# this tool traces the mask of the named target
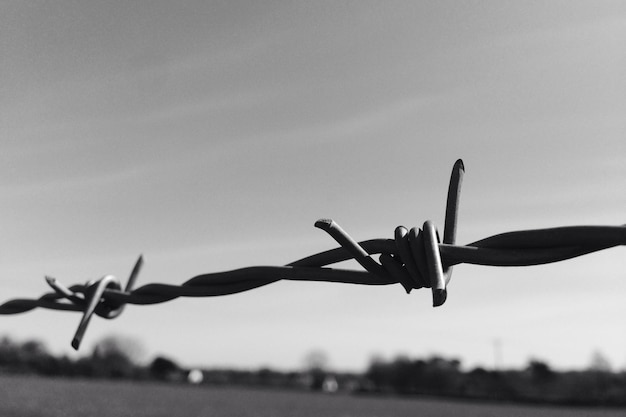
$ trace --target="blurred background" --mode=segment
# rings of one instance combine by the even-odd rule
[[[448,180],[454,160],[463,158],[466,168],[459,219],[458,242],[464,244],[505,231],[582,224],[620,225],[626,223],[626,3],[618,1],[245,2],[215,1],[86,2],[61,0],[0,3],[0,299],[35,298],[48,291],[43,275],[50,275],[69,285],[112,274],[125,281],[139,253],[146,262],[136,285],[155,282],[179,284],[195,275],[256,265],[281,265],[337,245],[312,225],[318,218],[331,217],[356,239],[391,238],[396,225],[419,226],[429,218],[442,229]],[[429,290],[406,295],[400,286],[368,287],[323,283],[282,282],[228,297],[177,300],[153,306],[128,306],[120,320],[93,319],[78,355],[69,345],[81,315],[44,309],[0,318],[0,332],[16,340],[40,339],[50,351],[72,357],[91,352],[98,342],[112,334],[139,342],[144,360],[163,353],[186,366],[300,368],[309,351],[323,352],[328,367],[362,371],[373,358],[440,355],[457,358],[467,367],[507,368],[523,366],[535,357],[560,370],[586,367],[600,356],[613,370],[626,369],[626,258],[621,247],[560,263],[526,268],[499,268],[463,265],[455,268],[446,305],[433,310]]]

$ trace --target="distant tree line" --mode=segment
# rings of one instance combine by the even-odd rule
[[[446,396],[451,397],[519,402],[527,402],[578,405],[626,406],[626,372],[616,373],[605,367],[595,367],[582,371],[559,372],[552,370],[548,364],[542,361],[531,360],[525,369],[496,371],[477,368],[465,372],[460,369],[460,361],[434,356],[428,359],[410,359],[406,357],[399,357],[391,361],[373,360],[364,374],[370,385],[364,388],[375,392],[408,395]]]
[[[192,383],[210,386],[223,385],[237,385],[292,389],[305,389],[378,395],[439,396],[483,400],[580,405],[626,406],[626,372],[612,372],[603,358],[597,355],[588,369],[583,371],[557,372],[543,361],[531,360],[525,369],[496,371],[477,368],[463,372],[460,360],[435,356],[425,359],[411,359],[403,355],[391,360],[373,359],[364,373],[339,373],[329,371],[318,355],[307,359],[305,370],[285,372],[264,368],[256,370],[214,369],[186,370],[169,358],[159,356],[147,364],[139,364],[133,354],[131,345],[113,337],[101,340],[90,354],[77,359],[52,355],[41,342],[33,340],[19,343],[6,336],[0,339],[0,374],[36,374],[44,376],[152,380],[174,383]]]
[[[119,344],[115,338],[105,338],[97,345],[92,354],[78,359],[71,359],[66,356],[56,356],[50,353],[42,342],[34,340],[19,343],[4,335],[0,340],[0,373],[9,374],[35,374],[51,376],[114,378],[140,378],[146,376],[146,370],[134,362],[130,353],[125,350],[123,344]]]

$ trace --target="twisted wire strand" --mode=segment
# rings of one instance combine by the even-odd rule
[[[324,266],[352,259],[348,250],[342,247],[312,255],[284,266],[256,266],[199,275],[179,285],[161,284],[147,284],[128,292],[114,289],[106,289],[102,297],[115,302],[140,305],[161,303],[180,297],[202,297],[228,295],[253,289],[282,280],[320,281],[368,285],[386,285],[409,282],[401,278],[383,262],[382,266],[388,274],[382,277],[365,271],[323,268]],[[451,266],[461,263],[496,266],[529,266],[557,262],[617,246],[626,245],[626,226],[573,226],[560,228],[513,232],[494,236],[463,246],[440,244],[439,248],[445,265]],[[71,311],[81,311],[85,308],[79,301],[88,288],[87,284],[78,284],[69,288],[76,301],[66,304],[67,297],[57,293],[47,293],[37,299],[14,299],[0,305],[0,314],[14,314],[26,312],[38,307]],[[375,239],[359,242],[369,255],[378,254],[399,261],[408,277],[415,276],[407,272],[407,264],[416,261],[410,257],[404,265],[401,254],[395,251],[396,241],[389,239]],[[570,234],[578,239],[547,247],[540,237],[556,233]],[[506,246],[491,246],[491,239],[496,241],[505,236],[519,239],[520,245],[516,247],[507,242]],[[611,234],[606,239],[588,244],[583,240],[588,237],[607,232]],[[420,281],[411,285],[411,290],[429,286],[420,274]],[[535,242],[538,238],[542,248],[529,247],[529,242]]]
[[[282,280],[305,281],[319,281],[365,285],[383,285],[400,284],[408,294],[414,289],[431,288],[434,306],[441,306],[447,300],[447,286],[451,277],[452,267],[461,263],[495,266],[528,266],[557,262],[617,246],[626,245],[626,226],[574,226],[509,232],[488,237],[466,245],[455,245],[461,181],[465,170],[462,160],[458,160],[454,165],[449,185],[442,243],[433,222],[425,222],[422,228],[397,226],[393,239],[375,239],[358,242],[350,236],[335,222],[329,219],[318,220],[314,225],[329,234],[341,246],[308,256],[283,266],[256,266],[198,275],[178,285],[152,283],[133,289],[144,258],[139,258],[124,289],[116,278],[109,275],[95,281],[66,287],[54,278],[46,277],[46,281],[54,291],[43,295],[37,299],[14,299],[0,305],[0,314],[13,314],[22,313],[38,308],[83,312],[83,317],[71,345],[77,350],[93,314],[110,319],[119,316],[126,304],[144,305],[161,303],[181,297],[207,297],[228,295],[251,290]],[[351,259],[357,261],[365,270],[336,269],[327,266]],[[378,262],[371,255],[380,255]]]

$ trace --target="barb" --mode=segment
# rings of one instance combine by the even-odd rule
[[[443,239],[442,243],[434,223],[426,220],[421,229],[398,226],[395,230],[393,239],[376,239],[357,242],[332,220],[320,219],[314,225],[327,232],[340,246],[290,263],[284,266],[256,266],[221,272],[198,275],[179,285],[152,283],[133,289],[143,262],[142,255],[137,261],[123,290],[119,281],[109,274],[94,282],[66,287],[54,278],[46,277],[46,281],[54,291],[43,295],[37,299],[14,299],[0,305],[0,314],[12,314],[23,313],[36,308],[82,312],[83,316],[72,341],[72,347],[78,349],[93,314],[109,319],[120,316],[126,304],[143,305],[161,303],[181,297],[207,297],[229,295],[258,288],[280,280],[319,281],[365,285],[383,285],[400,284],[408,294],[414,289],[431,288],[434,307],[445,303],[453,266],[461,263],[495,266],[527,266],[557,262],[617,246],[626,245],[626,226],[577,226],[509,232],[485,238],[466,245],[455,245],[456,237],[460,190],[465,167],[460,159],[454,165],[449,185],[446,206]],[[331,268],[327,266],[351,259],[356,260],[365,271]],[[380,253],[379,263],[371,257]]]

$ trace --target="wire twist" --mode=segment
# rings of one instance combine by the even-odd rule
[[[510,232],[496,235],[463,246],[455,245],[460,192],[464,169],[463,161],[457,160],[453,167],[448,190],[443,237],[442,242],[434,224],[427,220],[420,229],[415,227],[408,229],[400,225],[394,230],[394,239],[376,239],[357,242],[335,222],[329,219],[320,219],[314,225],[329,234],[340,246],[334,249],[318,253],[282,266],[256,266],[195,276],[180,285],[152,283],[133,289],[136,280],[143,263],[143,256],[139,257],[124,288],[115,277],[108,275],[94,281],[66,287],[54,278],[46,277],[46,281],[54,291],[43,295],[37,299],[14,299],[0,305],[0,314],[12,314],[23,313],[36,308],[84,312],[71,345],[77,350],[93,314],[108,319],[119,317],[126,304],[145,305],[165,302],[180,297],[205,297],[229,295],[261,287],[281,280],[320,281],[366,285],[380,285],[401,284],[408,294],[414,289],[431,288],[434,308],[441,305],[447,300],[447,287],[450,280],[453,266],[461,263],[496,266],[527,266],[557,262],[616,246],[626,245],[626,226],[575,226]],[[335,269],[326,266],[352,259],[357,261],[365,270]],[[380,254],[378,262],[372,258],[373,254]]]

